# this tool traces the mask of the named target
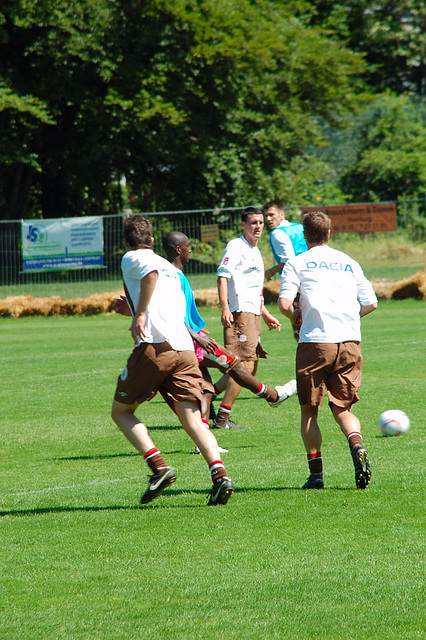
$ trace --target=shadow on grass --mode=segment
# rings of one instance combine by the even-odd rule
[[[90,461],[97,460],[104,460],[116,458],[120,458],[139,457],[142,459],[142,455],[138,451],[133,452],[110,454],[79,455],[77,456],[68,456],[52,458],[53,460],[60,461],[82,461],[86,460]],[[193,454],[193,451],[179,450],[167,450],[161,449],[165,456],[174,455],[185,453]],[[146,471],[149,472],[148,466]]]
[[[185,505],[167,504],[167,502],[155,502],[145,505],[120,505],[98,506],[77,506],[73,507],[69,506],[43,507],[31,509],[22,509],[0,510],[0,517],[12,516],[17,517],[44,515],[59,513],[90,512],[125,511],[149,511],[153,509],[196,509],[203,508],[206,504],[210,491],[205,489],[172,489],[164,492],[161,497],[195,494],[204,496],[206,501],[204,504],[194,505]],[[268,487],[264,488],[252,487],[236,488],[235,494],[267,492],[296,491],[305,493],[307,492],[300,487]],[[330,487],[319,491],[311,491],[308,493],[317,493],[322,494],[336,491],[353,492],[360,492],[354,487]]]
[[[135,451],[135,452],[126,453],[106,454],[83,455],[75,456],[68,456],[53,458],[55,460],[70,461],[91,460],[117,458],[121,458],[134,457],[141,456],[141,454]]]

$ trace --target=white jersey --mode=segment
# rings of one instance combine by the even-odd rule
[[[177,269],[169,262],[149,249],[129,250],[122,258],[121,267],[125,286],[130,297],[129,303],[136,311],[139,299],[141,279],[153,271],[158,271],[158,279],[151,298],[147,308],[145,328],[145,342],[156,343],[167,341],[173,349],[178,351],[187,350],[194,350],[192,339],[185,325],[186,305]]]
[[[283,270],[279,297],[293,300],[299,291],[303,322],[300,331],[299,342],[322,343],[336,343],[361,340],[360,317],[360,305],[367,306],[378,301],[371,284],[364,275],[359,264],[343,252],[331,248],[327,245],[316,246],[288,261]]]
[[[230,241],[227,245],[217,271],[217,276],[223,277],[228,280],[228,298],[230,311],[250,312],[256,315],[260,315],[262,308],[263,297],[262,296],[264,276],[264,263],[259,248],[252,245],[242,236]]]

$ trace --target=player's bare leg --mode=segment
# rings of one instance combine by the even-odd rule
[[[208,505],[226,504],[230,496],[234,491],[233,483],[227,475],[224,465],[220,458],[219,448],[214,434],[208,429],[206,429],[201,420],[200,410],[195,403],[188,401],[184,402],[175,403],[175,411],[182,425],[186,432],[193,440],[199,449],[209,466],[213,484],[213,488],[209,498]]]
[[[148,466],[152,472],[147,489],[142,495],[140,501],[142,505],[150,502],[159,495],[162,491],[176,480],[176,473],[174,468],[167,465],[161,453],[155,446],[149,434],[147,427],[135,416],[135,412],[139,404],[135,403],[131,405],[120,403],[114,400],[111,415],[114,421],[128,440],[134,447],[138,451],[142,454]]]
[[[322,437],[317,418],[318,414],[318,406],[308,405],[301,405],[301,434],[306,450],[310,474],[302,489],[322,489],[324,485],[323,480],[322,460],[321,451]]]
[[[359,419],[351,412],[350,408],[339,407],[332,403],[331,408],[335,420],[340,427],[348,442],[355,469],[355,476],[356,486],[361,489],[365,489],[368,485],[371,479],[372,474],[368,454],[364,446],[361,431],[361,427]]]
[[[120,403],[114,400],[112,408],[111,417],[131,444],[143,455],[148,451],[155,447],[154,443],[149,434],[147,427],[136,417],[135,412],[140,403],[135,403],[131,405]]]
[[[220,454],[216,438],[212,432],[204,426],[201,420],[201,414],[199,409],[195,403],[188,401],[184,402],[175,403],[175,411],[182,425],[186,432],[192,439],[199,448],[201,453],[209,465],[213,461],[220,459]]]
[[[240,392],[242,387],[232,378],[230,377],[227,383],[225,394],[219,408],[216,419],[213,424],[213,428],[227,428],[242,429],[246,428],[233,422],[230,418],[232,407]],[[254,375],[257,369],[257,362],[248,361],[250,362],[245,361],[240,364],[249,374]]]

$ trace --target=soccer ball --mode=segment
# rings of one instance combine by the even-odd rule
[[[378,421],[378,426],[382,435],[387,436],[396,436],[406,432],[410,426],[410,421],[407,415],[402,410],[387,410],[380,415]]]

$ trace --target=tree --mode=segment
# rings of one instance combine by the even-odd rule
[[[0,79],[13,96],[39,106],[41,119],[17,119],[17,153],[9,164],[7,178],[0,181],[3,197],[0,213],[4,217],[38,214],[53,216],[115,212],[122,209],[120,178],[125,175],[135,207],[144,211],[236,205],[263,200],[278,192],[283,198],[293,193],[300,165],[307,164],[307,146],[321,141],[318,117],[330,122],[354,108],[363,87],[358,77],[364,69],[361,56],[352,52],[320,25],[309,25],[304,18],[305,2],[279,3],[268,0],[221,0],[146,0],[143,4],[135,0],[22,0],[4,4],[0,38]],[[20,203],[12,207],[8,184],[19,185]],[[4,140],[12,112],[5,111],[0,139]],[[21,173],[24,166],[32,168],[24,181]]]
[[[309,18],[309,24],[320,25],[334,36],[339,38],[352,50],[363,54],[367,63],[363,76],[376,93],[390,89],[397,94],[403,93],[422,97],[426,96],[426,4],[419,0],[387,0],[382,2],[374,0],[352,0],[348,2],[336,2],[332,0],[310,0],[306,14]]]
[[[426,157],[424,151],[426,147],[426,105],[405,96],[386,96],[377,100],[368,111],[359,118],[353,130],[352,141],[358,136],[358,150],[355,160],[347,169],[341,180],[341,187],[357,201],[366,201],[395,200],[399,198],[420,196],[426,192]]]

